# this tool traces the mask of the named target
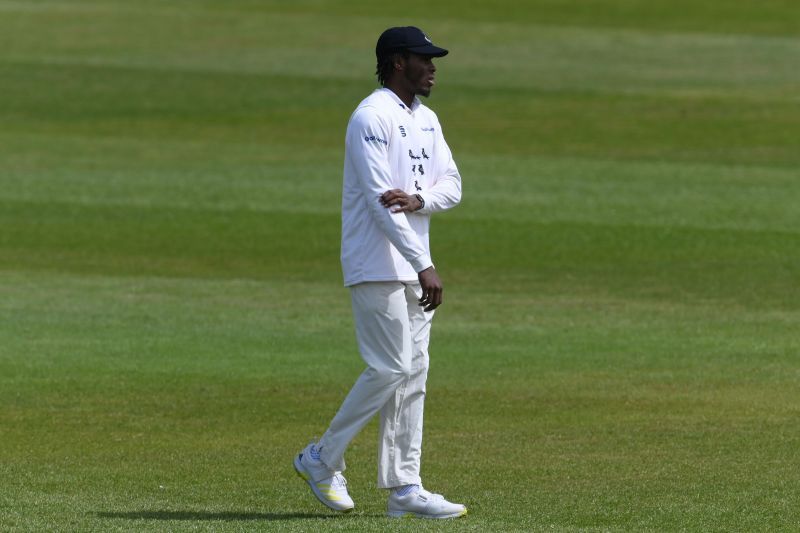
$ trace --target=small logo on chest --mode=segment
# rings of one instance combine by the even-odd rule
[[[406,132],[404,126],[400,125],[399,128],[400,133],[402,137],[406,137]]]

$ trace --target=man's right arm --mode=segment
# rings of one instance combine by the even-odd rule
[[[423,307],[424,311],[431,311],[437,308],[443,302],[443,288],[442,283],[434,267],[431,267],[418,273],[418,277],[422,291],[422,295],[419,301],[419,305]]]
[[[433,265],[430,257],[415,231],[411,227],[405,213],[395,213],[381,204],[380,197],[386,191],[394,188],[388,148],[390,133],[385,120],[371,107],[363,107],[356,110],[350,120],[346,137],[346,148],[348,156],[354,167],[358,184],[367,200],[367,206],[373,219],[381,230],[400,253],[412,266],[417,273],[424,271]]]

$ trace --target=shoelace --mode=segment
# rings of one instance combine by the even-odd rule
[[[415,492],[419,496],[424,500],[430,502],[444,500],[444,496],[440,494],[431,493],[420,486],[419,490]]]
[[[343,475],[339,474],[335,474],[332,478],[331,483],[331,488],[342,488],[346,486],[347,482]]]

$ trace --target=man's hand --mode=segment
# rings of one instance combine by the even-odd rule
[[[418,210],[423,206],[416,196],[407,194],[403,191],[399,189],[393,189],[385,192],[380,196],[379,200],[384,207],[391,208],[393,213],[408,212],[413,212]]]
[[[433,266],[432,266],[418,273],[418,277],[422,290],[422,296],[419,300],[419,305],[423,307],[426,312],[436,309],[443,301],[443,287],[440,279]]]

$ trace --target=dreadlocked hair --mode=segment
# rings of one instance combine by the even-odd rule
[[[395,55],[399,53],[403,58],[408,59],[409,53],[405,51],[391,53],[378,58],[376,70],[376,75],[381,86],[385,86],[387,82],[394,70]]]

